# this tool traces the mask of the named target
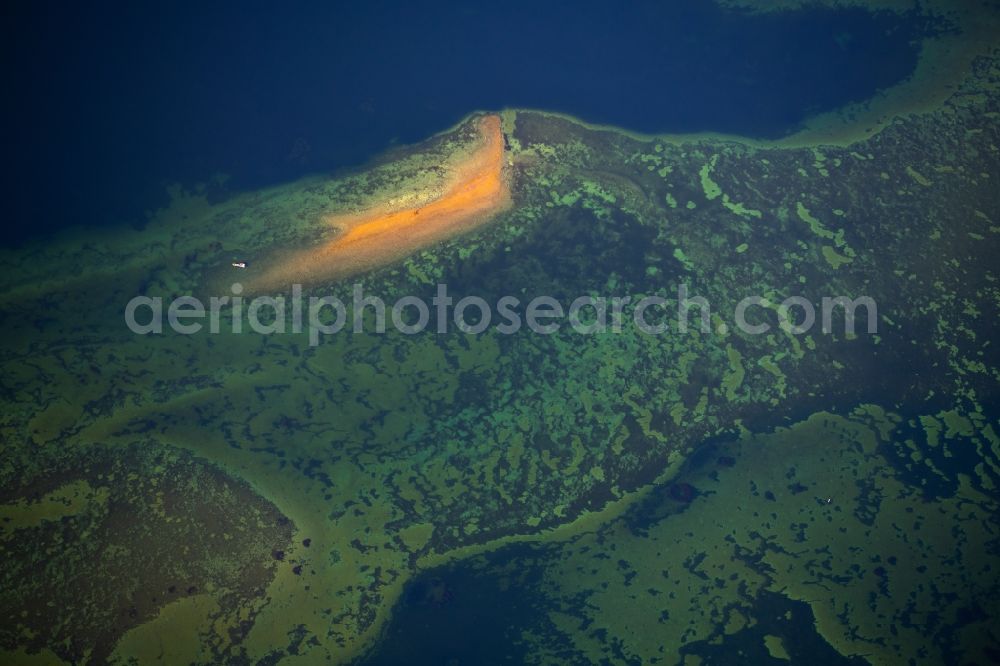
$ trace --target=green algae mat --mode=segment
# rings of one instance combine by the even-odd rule
[[[432,187],[442,178],[435,165],[464,142],[479,114],[423,145],[400,149],[360,172],[221,198],[182,190],[143,230],[79,234],[3,255],[0,461],[0,643],[4,663],[347,663],[362,659],[386,631],[408,582],[429,569],[462,560],[487,569],[486,554],[516,544],[537,547],[503,565],[511,582],[530,575],[540,621],[513,639],[529,663],[713,663],[713,648],[738,639],[771,660],[798,659],[796,636],[774,617],[798,616],[832,655],[889,664],[997,660],[1000,639],[991,620],[1000,615],[998,355],[1000,211],[1000,50],[972,57],[960,82],[936,103],[835,141],[764,144],[722,137],[641,137],[540,111],[502,111],[512,205],[487,224],[347,280],[305,285],[301,293],[353,303],[356,288],[391,305],[406,296],[432,302],[442,284],[456,300],[549,297],[563,306],[587,296],[590,307],[542,332],[475,325],[414,333],[397,324],[377,333],[374,309],[336,333],[293,332],[293,311],[234,326],[232,300],[221,306],[217,331],[133,333],[123,315],[132,298],[236,296],[257,266],[331,237],[323,217]],[[659,296],[645,316],[651,332],[632,321],[632,305]],[[762,609],[779,598],[781,614]]]

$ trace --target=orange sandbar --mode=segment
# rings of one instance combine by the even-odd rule
[[[453,167],[453,174],[439,197],[421,205],[392,210],[377,207],[355,214],[329,216],[325,221],[343,230],[331,242],[315,248],[291,254],[268,268],[262,275],[250,281],[252,290],[286,287],[294,283],[305,283],[345,277],[401,258],[418,249],[474,228],[510,203],[509,187],[504,176],[504,143],[499,116],[486,116],[478,122],[482,145]]]

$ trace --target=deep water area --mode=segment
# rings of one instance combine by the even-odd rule
[[[755,137],[777,137],[792,132],[808,117],[868,98],[911,74],[929,24],[915,13],[870,12],[859,8],[806,10],[752,15],[699,0],[640,3],[627,13],[604,1],[487,4],[417,1],[388,8],[389,3],[321,3],[293,13],[262,3],[200,7],[195,21],[188,2],[146,8],[121,4],[113,12],[68,5],[54,15],[39,5],[6,22],[7,76],[30,93],[2,109],[5,127],[44,126],[45,132],[13,132],[6,145],[8,159],[31,185],[3,189],[9,212],[1,243],[9,245],[68,226],[143,224],[149,212],[167,203],[164,182],[180,182],[189,187],[225,173],[229,188],[247,189],[295,179],[303,174],[359,165],[394,143],[413,143],[451,126],[472,110],[510,107],[547,109],[644,132],[720,132]]]

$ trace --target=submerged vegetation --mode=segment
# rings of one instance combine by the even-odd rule
[[[439,282],[458,297],[613,296],[676,298],[681,287],[711,304],[710,328],[649,335],[632,326],[586,335],[563,324],[554,334],[340,332],[311,347],[305,335],[212,334],[135,336],[122,324],[122,309],[133,296],[203,295],[253,273],[259,259],[330,242],[327,217],[441,184],[441,160],[467,147],[481,116],[359,172],[334,179],[320,177],[211,202],[201,193],[183,193],[142,232],[84,235],[3,257],[0,438],[0,552],[7,563],[0,575],[0,644],[13,662],[166,660],[193,663],[356,660],[376,643],[407,583],[427,569],[517,543],[551,545],[504,566],[511,581],[529,571],[543,621],[517,636],[524,658],[646,663],[709,659],[714,647],[746,638],[776,659],[796,655],[796,645],[756,614],[764,599],[784,598],[789,618],[812,617],[817,637],[845,657],[862,656],[877,663],[984,658],[1000,651],[989,621],[999,615],[996,547],[1000,461],[997,358],[1000,137],[1000,54],[975,59],[961,85],[934,109],[903,115],[854,141],[797,147],[712,138],[643,138],[544,112],[507,110],[500,114],[513,203],[490,221],[363,273],[356,280],[388,303],[411,294],[430,301]],[[796,294],[818,304],[825,297],[866,295],[878,303],[878,333],[845,334],[843,323],[799,334],[777,325],[777,304]],[[729,318],[740,299],[754,294],[769,300],[754,315],[772,326],[761,336],[743,333]],[[306,294],[350,298],[350,284],[320,280]],[[445,590],[423,587],[418,599],[446,600]]]

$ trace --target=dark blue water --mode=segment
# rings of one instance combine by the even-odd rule
[[[907,76],[913,70],[924,25],[920,19],[857,11],[806,11],[760,18],[724,12],[706,0],[637,3],[622,11],[616,3],[577,1],[506,3],[406,2],[310,3],[288,7],[270,3],[127,3],[5,6],[2,24],[2,60],[7,91],[2,111],[8,176],[3,179],[8,231],[2,242],[9,244],[68,225],[137,223],[164,200],[163,181],[198,182],[217,172],[231,173],[233,188],[247,188],[361,163],[394,141],[412,142],[447,127],[472,110],[519,106],[561,110],[589,120],[644,131],[717,131],[772,138],[791,132],[808,116],[864,97]]]

